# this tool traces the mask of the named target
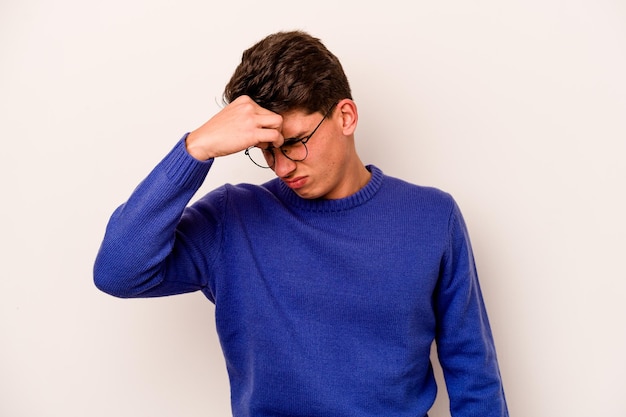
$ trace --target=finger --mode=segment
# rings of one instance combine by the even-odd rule
[[[256,146],[266,147],[270,144],[276,148],[280,147],[284,142],[284,138],[279,130],[271,128],[261,128],[256,130],[255,135],[255,139],[259,145]]]
[[[266,129],[271,129],[282,130],[283,117],[280,115],[272,112],[264,114],[260,114],[256,116],[256,122],[258,127]]]

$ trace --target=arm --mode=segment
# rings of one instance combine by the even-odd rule
[[[480,416],[485,417],[507,417],[508,412],[498,365],[493,338],[481,292],[467,229],[459,209],[455,203],[450,220],[450,243],[443,261],[443,266],[436,297],[436,305],[438,320],[436,339],[439,359],[442,366],[450,400],[451,416],[458,417]]]
[[[184,137],[134,191],[128,200],[115,211],[110,219],[94,265],[94,280],[97,287],[103,291],[119,297],[142,297],[167,295],[197,290],[204,285],[203,278],[194,272],[194,263],[189,245],[182,237],[177,237],[177,226],[189,201],[202,183],[212,163],[197,161],[186,152]]]
[[[206,261],[208,248],[213,247],[219,236],[219,208],[202,213],[185,208],[204,180],[215,157],[232,154],[264,142],[271,142],[279,147],[282,143],[282,117],[259,106],[248,97],[242,96],[227,106],[202,126],[184,137],[135,190],[127,202],[118,208],[112,215],[94,265],[94,279],[96,286],[105,292],[120,297],[144,297],[168,295],[198,290],[207,285],[207,276],[210,272]],[[220,200],[219,191],[215,191],[217,205]]]

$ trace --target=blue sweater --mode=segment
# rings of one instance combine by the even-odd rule
[[[384,175],[376,166],[369,166],[371,181],[356,194],[339,200],[303,200],[276,178],[262,185],[224,185],[189,205],[214,161],[198,162],[187,153],[182,139],[112,215],[94,267],[95,284],[102,290],[118,297],[151,297],[201,290],[215,305],[216,324],[230,379],[233,416],[239,417],[314,416],[424,416],[434,402],[437,390],[428,353],[435,339],[450,398],[452,416],[508,416],[491,333],[479,285],[466,228],[456,203],[448,194],[432,188],[421,187]]]

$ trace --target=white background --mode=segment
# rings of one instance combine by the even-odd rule
[[[92,266],[109,215],[185,132],[196,127],[218,111],[221,94],[244,49],[273,31],[302,28],[317,36],[343,61],[361,115],[356,139],[363,160],[409,181],[441,188],[455,195],[468,223],[495,338],[511,415],[541,417],[626,417],[624,387],[626,340],[626,275],[624,271],[626,195],[626,4],[621,0],[490,0],[350,2],[135,0],[82,1],[2,0],[0,6],[1,259],[0,300],[0,415],[8,417],[75,416],[230,416],[227,376],[213,324],[213,307],[201,294],[146,300],[119,300],[97,291],[92,282]],[[259,182],[269,177],[240,154],[218,160],[202,192],[226,182]],[[443,392],[430,416],[449,416]]]

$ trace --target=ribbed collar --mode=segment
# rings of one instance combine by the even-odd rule
[[[368,201],[377,193],[381,186],[383,181],[384,175],[380,169],[373,165],[367,165],[366,167],[372,174],[370,180],[362,189],[351,195],[341,199],[303,199],[287,186],[278,178],[272,180],[273,186],[277,193],[277,195],[285,204],[301,210],[315,211],[336,212],[350,209],[358,206]]]

